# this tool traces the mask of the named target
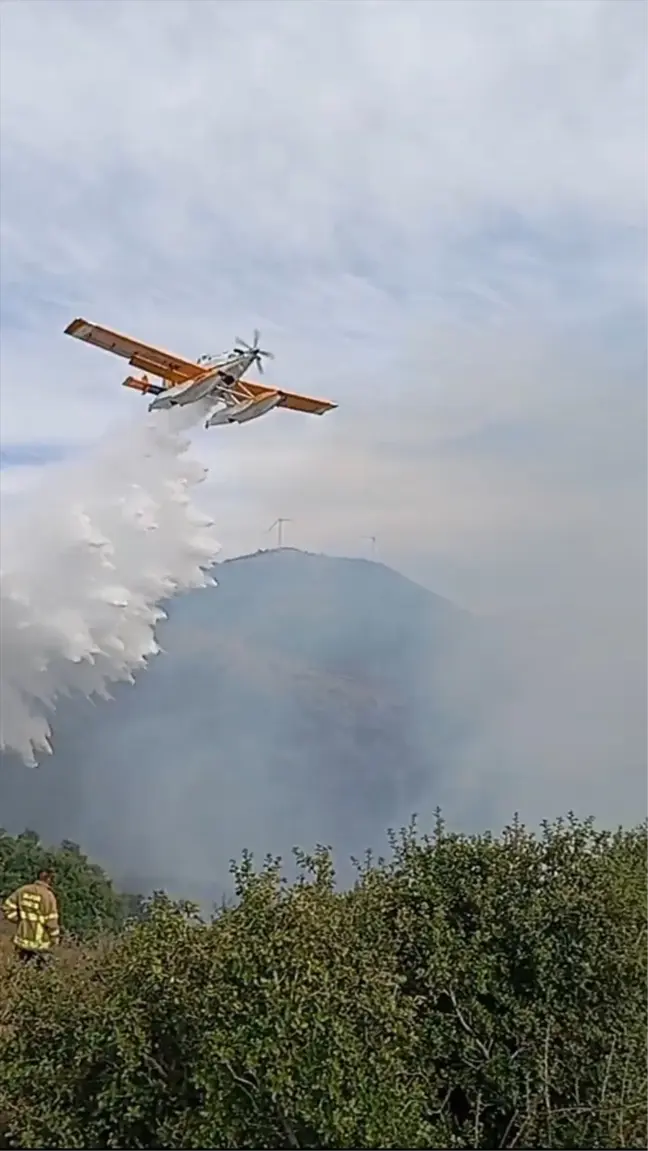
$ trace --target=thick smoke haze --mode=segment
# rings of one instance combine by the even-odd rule
[[[367,402],[343,403],[325,428],[305,444],[288,446],[257,492],[230,488],[219,493],[219,527],[226,554],[253,547],[254,536],[241,531],[241,524],[269,524],[278,512],[293,518],[286,535],[293,545],[350,555],[370,555],[367,533],[376,534],[378,557],[484,620],[479,654],[456,651],[445,662],[441,684],[435,650],[420,670],[421,683],[460,701],[474,736],[448,752],[445,800],[456,819],[503,822],[517,809],[533,822],[575,808],[607,823],[632,820],[646,810],[646,330],[644,312],[621,301],[621,314],[586,300],[561,317],[545,306],[499,310],[496,324],[431,325],[425,337],[415,331],[408,350],[367,377]],[[329,382],[328,393],[345,400],[344,375]],[[424,807],[433,807],[440,788],[432,778]],[[243,483],[252,447],[240,442]],[[211,498],[209,481],[200,497]],[[235,514],[244,505],[246,520]]]
[[[377,556],[473,613],[471,627],[445,633],[420,625],[414,643],[407,586],[381,585],[380,569],[361,563],[357,579],[336,590],[317,564],[306,617],[305,592],[288,564],[280,591],[232,572],[227,612],[237,625],[225,644],[207,625],[223,587],[171,604],[174,632],[163,620],[159,640],[170,651],[113,703],[67,711],[59,729],[60,749],[38,774],[7,762],[0,785],[1,822],[17,829],[29,823],[50,836],[76,838],[130,884],[165,885],[179,894],[217,894],[227,883],[227,861],[244,847],[288,855],[293,844],[333,843],[340,862],[371,844],[384,848],[384,831],[417,811],[425,824],[439,802],[453,825],[468,829],[502,826],[516,810],[531,824],[574,810],[605,825],[635,822],[646,814],[646,639],[645,356],[637,332],[602,353],[590,331],[513,327],[440,334],[432,341],[433,366],[419,375],[411,404],[392,402],[383,382],[381,405],[347,405],[300,443],[290,416],[269,417],[236,439],[240,483],[219,474],[219,455],[229,441],[196,433],[195,452],[212,466],[195,498],[230,552],[270,540],[245,534],[251,523],[266,527],[278,511],[293,518],[288,542],[335,554],[367,553],[366,533],[377,536]],[[390,750],[364,688],[369,645],[395,632],[407,637],[393,692],[380,697],[380,708],[406,703],[405,726]],[[247,462],[270,434],[280,439],[256,488],[245,482]],[[304,734],[310,683],[325,719],[317,747]],[[340,680],[318,674],[355,658],[359,685],[340,694]],[[374,623],[354,649],[353,627],[377,594]],[[154,555],[141,540],[135,572],[150,569]],[[294,649],[307,629],[310,645],[305,663]],[[183,547],[166,558],[166,570],[185,563]],[[89,472],[106,481],[101,453]],[[405,745],[412,756],[408,766],[399,758]],[[329,395],[342,385],[331,378]]]
[[[197,882],[221,883],[229,856],[333,841],[339,856],[384,844],[384,828],[441,804],[455,827],[499,827],[517,810],[530,823],[574,809],[607,825],[646,814],[646,139],[646,5],[629,0],[330,3],[182,3],[151,4],[24,0],[3,6],[0,48],[2,539],[5,743],[15,748],[0,763],[0,826],[78,840],[116,875],[189,893]],[[263,380],[330,399],[340,406],[320,420],[282,412],[220,434],[191,429],[192,453],[209,471],[190,499],[215,526],[189,523],[161,476],[185,477],[186,454],[128,452],[130,478],[151,496],[161,530],[146,533],[142,496],[115,504],[128,483],[121,442],[97,443],[107,427],[139,421],[138,398],[120,387],[116,360],[61,336],[73,316],[81,314],[187,357],[226,348],[258,327],[274,357]],[[278,564],[274,591],[265,584],[272,566],[233,565],[219,586],[172,597],[155,641],[151,632],[161,588],[190,584],[203,556],[176,546],[216,531],[227,559],[271,546],[276,517],[290,517],[283,542],[306,553],[380,561],[375,565]],[[422,626],[423,601],[390,568],[471,613],[460,635]],[[374,643],[393,686],[367,684]],[[112,703],[80,699],[91,684],[115,694]],[[17,750],[40,759],[38,771],[25,768]],[[156,642],[169,651],[141,666]],[[38,753],[52,726],[54,754]]]

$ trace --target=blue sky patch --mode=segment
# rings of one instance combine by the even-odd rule
[[[11,444],[0,448],[0,471],[8,468],[26,466],[39,466],[56,462],[68,457],[74,449],[71,445],[63,444],[34,443],[30,444]]]

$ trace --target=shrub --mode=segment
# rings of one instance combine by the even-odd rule
[[[411,831],[394,842],[394,862],[389,873],[391,927],[405,980],[402,991],[416,1003],[420,1064],[427,1067],[430,1111],[435,1103],[449,1119],[448,1137],[464,1147],[605,1148],[646,1146],[646,826],[629,832],[603,833],[571,816],[533,837],[517,821],[497,840],[488,835],[468,839],[447,833],[440,820],[434,836],[419,842]]]
[[[39,972],[12,970],[5,980],[0,1036],[0,1141],[4,1147],[210,1148],[641,1147],[646,1146],[646,828],[609,835],[571,818],[534,837],[516,823],[499,838],[449,835],[439,820],[434,836],[419,838],[413,827],[393,839],[390,861],[364,861],[353,891],[336,892],[332,861],[326,849],[299,856],[300,874],[291,887],[281,877],[280,861],[269,859],[257,873],[248,854],[234,870],[238,901],[204,924],[193,908],[156,895],[142,920],[128,924],[117,938],[95,944],[75,966]]]

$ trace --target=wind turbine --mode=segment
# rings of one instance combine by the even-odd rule
[[[287,522],[293,522],[289,517],[278,517],[270,526],[267,530],[268,532],[272,531],[276,526],[277,530],[277,543],[279,549],[283,546],[283,525]]]
[[[369,535],[367,536],[363,536],[363,539],[370,541],[371,545],[371,553],[372,557],[375,557],[376,551],[376,535]]]

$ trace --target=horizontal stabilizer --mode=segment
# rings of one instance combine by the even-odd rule
[[[135,377],[129,376],[122,382],[122,386],[128,387],[138,391],[144,394],[152,394],[157,395],[161,394],[164,390],[161,386],[155,385],[144,379],[139,379]]]

